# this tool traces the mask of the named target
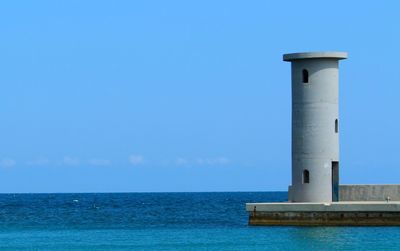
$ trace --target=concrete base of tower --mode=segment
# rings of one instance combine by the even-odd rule
[[[313,203],[246,203],[246,209],[249,214],[249,225],[268,225],[273,226],[281,225],[304,226],[400,226],[400,201],[391,202],[373,201],[354,201],[352,202]]]

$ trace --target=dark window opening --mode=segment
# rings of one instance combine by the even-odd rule
[[[338,133],[338,119],[336,119],[335,122],[335,133]]]
[[[302,74],[303,79],[303,83],[308,83],[309,81],[309,74],[307,70],[305,69],[303,69]]]
[[[310,183],[310,177],[309,172],[308,170],[304,170],[303,173],[303,184]]]
[[[332,178],[332,201],[337,202],[335,201],[339,201],[339,162],[337,161],[332,161],[332,174],[331,172]]]

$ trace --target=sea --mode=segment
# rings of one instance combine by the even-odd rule
[[[375,250],[400,250],[400,227],[287,227],[249,226],[245,206],[245,202],[278,202],[287,200],[287,192],[207,192],[203,193],[87,193],[65,194],[0,194],[0,250],[203,250]]]

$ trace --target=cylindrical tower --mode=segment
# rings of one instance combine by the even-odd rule
[[[347,58],[347,52],[311,52],[309,53],[296,53],[283,55],[283,61],[291,61],[292,87],[292,184],[290,194],[291,202],[325,202],[338,201],[339,193],[339,122],[338,99],[338,61]]]

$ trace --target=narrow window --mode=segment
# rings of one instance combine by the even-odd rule
[[[338,119],[336,119],[335,122],[335,133],[338,133]]]
[[[309,172],[308,170],[304,170],[303,173],[303,184],[310,183],[310,179]]]
[[[333,161],[331,162],[332,170],[332,174],[331,172],[332,180],[332,201],[339,201],[339,162],[337,161]]]
[[[305,69],[303,69],[302,74],[303,79],[303,83],[308,83],[309,81],[309,74],[307,70]]]

